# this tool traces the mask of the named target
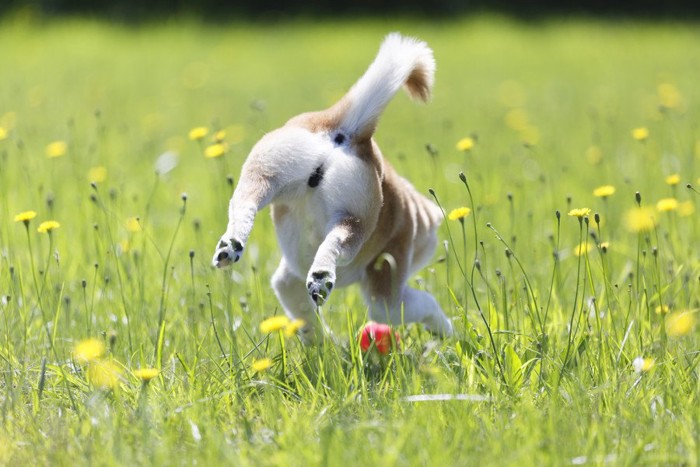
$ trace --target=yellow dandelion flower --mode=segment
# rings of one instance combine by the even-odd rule
[[[681,312],[670,313],[666,318],[665,325],[667,335],[671,337],[678,337],[687,335],[691,332],[695,323],[695,317],[693,312],[689,311],[685,311]]]
[[[591,165],[595,165],[599,164],[603,157],[602,150],[597,145],[593,145],[586,149],[585,155],[586,159]]]
[[[189,139],[195,141],[201,140],[207,135],[209,131],[207,127],[201,126],[200,127],[196,127],[191,129],[188,134]]]
[[[119,384],[122,378],[122,372],[120,367],[112,361],[101,361],[93,361],[88,367],[86,375],[89,382],[95,387],[101,389],[113,389]]]
[[[47,157],[51,158],[55,158],[60,157],[65,155],[67,151],[67,142],[58,140],[60,141],[55,141],[47,145],[45,151]]]
[[[666,108],[676,108],[680,106],[682,100],[681,95],[679,91],[673,84],[667,83],[662,83],[657,86],[657,92],[659,100],[660,105]]]
[[[127,253],[131,250],[131,245],[128,240],[124,239],[123,239],[119,241],[118,246],[121,253]]]
[[[0,126],[0,141],[4,140],[6,139],[8,135],[8,130],[3,127]]]
[[[142,228],[139,217],[129,217],[126,221],[126,227],[127,231],[133,233],[139,232],[143,229]]]
[[[97,166],[89,169],[88,174],[88,182],[100,183],[105,180],[107,175],[107,171],[105,167],[101,166]]]
[[[507,126],[512,129],[516,131],[522,131],[526,129],[529,125],[529,119],[527,114],[524,109],[519,108],[515,108],[508,111],[505,116],[504,120]]]
[[[104,356],[106,350],[103,341],[95,338],[90,338],[81,341],[73,348],[73,358],[80,363],[87,363],[95,361]]]
[[[286,337],[292,337],[296,335],[299,330],[303,328],[306,324],[304,320],[300,319],[295,319],[288,324],[284,329],[284,333]]]
[[[454,209],[448,214],[448,219],[453,221],[456,220],[461,220],[470,215],[471,211],[472,210],[468,207],[462,207]]]
[[[56,229],[60,227],[60,223],[54,220],[48,220],[50,221],[45,221],[40,224],[37,230],[37,232],[42,233],[49,233]]]
[[[25,211],[18,214],[14,217],[14,221],[17,222],[22,222],[26,224],[28,224],[30,220],[34,219],[35,218],[37,214],[35,211],[29,210],[30,211]]]
[[[524,143],[531,146],[534,146],[538,144],[540,140],[540,133],[538,128],[534,126],[528,125],[520,131],[520,136],[523,142]]]
[[[606,198],[614,194],[616,190],[614,186],[610,185],[605,185],[598,187],[593,190],[593,194],[595,197]]]
[[[649,136],[649,130],[645,127],[641,127],[633,129],[631,133],[633,138],[638,141],[645,141]]]
[[[131,371],[135,377],[145,382],[152,380],[160,374],[160,370],[153,368],[141,368]]]
[[[695,212],[695,208],[693,202],[689,200],[682,202],[679,203],[678,208],[678,212],[681,217],[686,217],[690,216]]]
[[[221,143],[216,143],[211,145],[206,148],[204,153],[206,158],[216,158],[224,155],[227,149],[225,144]]]
[[[225,139],[226,135],[226,131],[224,130],[220,130],[216,132],[215,132],[212,139],[213,139],[214,142],[219,143],[220,143]]]
[[[15,127],[17,119],[16,112],[10,111],[3,114],[0,118],[0,125],[7,130],[11,130]]]
[[[656,227],[657,223],[656,216],[656,210],[649,207],[633,208],[626,212],[624,219],[627,229],[632,232],[644,232],[652,230]]]
[[[669,186],[674,186],[679,184],[681,180],[681,178],[679,174],[674,174],[667,176],[665,179],[666,184],[671,185]]]
[[[634,370],[638,373],[642,373],[650,371],[654,365],[655,360],[651,358],[645,358],[640,356],[634,359],[632,363]]]
[[[273,365],[273,361],[269,358],[264,358],[260,359],[257,359],[252,362],[251,367],[255,372],[262,372],[268,369]]]
[[[580,219],[584,217],[589,216],[591,212],[591,208],[577,208],[569,211],[568,214],[569,216],[576,217]]]
[[[677,199],[673,198],[665,198],[658,201],[656,205],[657,210],[661,212],[665,212],[674,211],[678,209],[679,204]]]
[[[586,254],[592,250],[593,246],[592,244],[588,242],[584,242],[576,246],[573,251],[575,256],[582,256]]]
[[[461,151],[465,152],[470,150],[475,146],[475,142],[473,138],[469,137],[466,137],[459,140],[456,145],[456,148]]]
[[[660,305],[655,308],[655,313],[658,314],[667,314],[670,312],[670,308],[668,305],[662,304],[664,305]]]
[[[260,323],[260,328],[261,332],[265,333],[269,333],[281,330],[290,324],[290,320],[287,316],[282,315],[278,316],[274,316],[266,319]]]

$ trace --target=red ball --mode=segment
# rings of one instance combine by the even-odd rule
[[[398,346],[400,339],[398,332],[393,333],[389,325],[380,323],[370,322],[364,326],[360,336],[360,346],[362,351],[366,352],[369,350],[373,343],[378,352],[382,354],[388,354],[392,348],[392,344],[396,344]]]

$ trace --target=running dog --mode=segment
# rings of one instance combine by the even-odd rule
[[[432,51],[424,42],[392,33],[385,38],[374,61],[343,98],[326,110],[299,114],[282,127],[265,134],[252,149],[242,168],[239,180],[229,204],[228,225],[218,244],[213,257],[214,266],[221,268],[239,260],[249,237],[257,212],[269,204],[282,257],[270,283],[289,318],[305,320],[302,336],[311,341],[323,325],[316,312],[335,288],[359,282],[372,320],[396,324],[418,322],[440,337],[452,335],[452,325],[432,295],[407,285],[408,278],[430,261],[437,244],[436,230],[443,217],[441,210],[397,173],[384,158],[373,138],[379,117],[393,96],[403,87],[412,98],[424,102],[429,100],[434,79],[435,63]]]

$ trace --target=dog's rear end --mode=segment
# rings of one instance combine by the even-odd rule
[[[264,136],[253,149],[245,163],[229,209],[229,224],[213,257],[217,268],[238,260],[252,228],[255,213],[268,204],[272,204],[272,214],[283,257],[272,279],[272,285],[287,314],[306,321],[305,334],[312,335],[317,322],[316,307],[326,301],[333,288],[360,281],[372,320],[396,323],[420,322],[437,334],[450,335],[453,328],[433,297],[426,292],[408,287],[407,279],[428,262],[436,246],[436,230],[442,216],[440,210],[429,200],[421,195],[384,160],[372,137],[381,114],[394,95],[403,86],[414,99],[427,101],[430,97],[435,67],[432,52],[425,43],[391,33],[383,43],[376,58],[365,73],[340,101],[325,111],[302,114],[292,119],[283,127]]]

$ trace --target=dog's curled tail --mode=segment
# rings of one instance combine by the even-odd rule
[[[397,33],[390,33],[384,40],[375,59],[364,74],[353,86],[339,104],[342,109],[342,116],[340,120],[340,129],[359,139],[370,138],[374,132],[379,117],[393,96],[403,87],[413,99],[427,102],[430,98],[434,79],[435,63],[432,51],[425,42],[412,38],[402,36]]]

